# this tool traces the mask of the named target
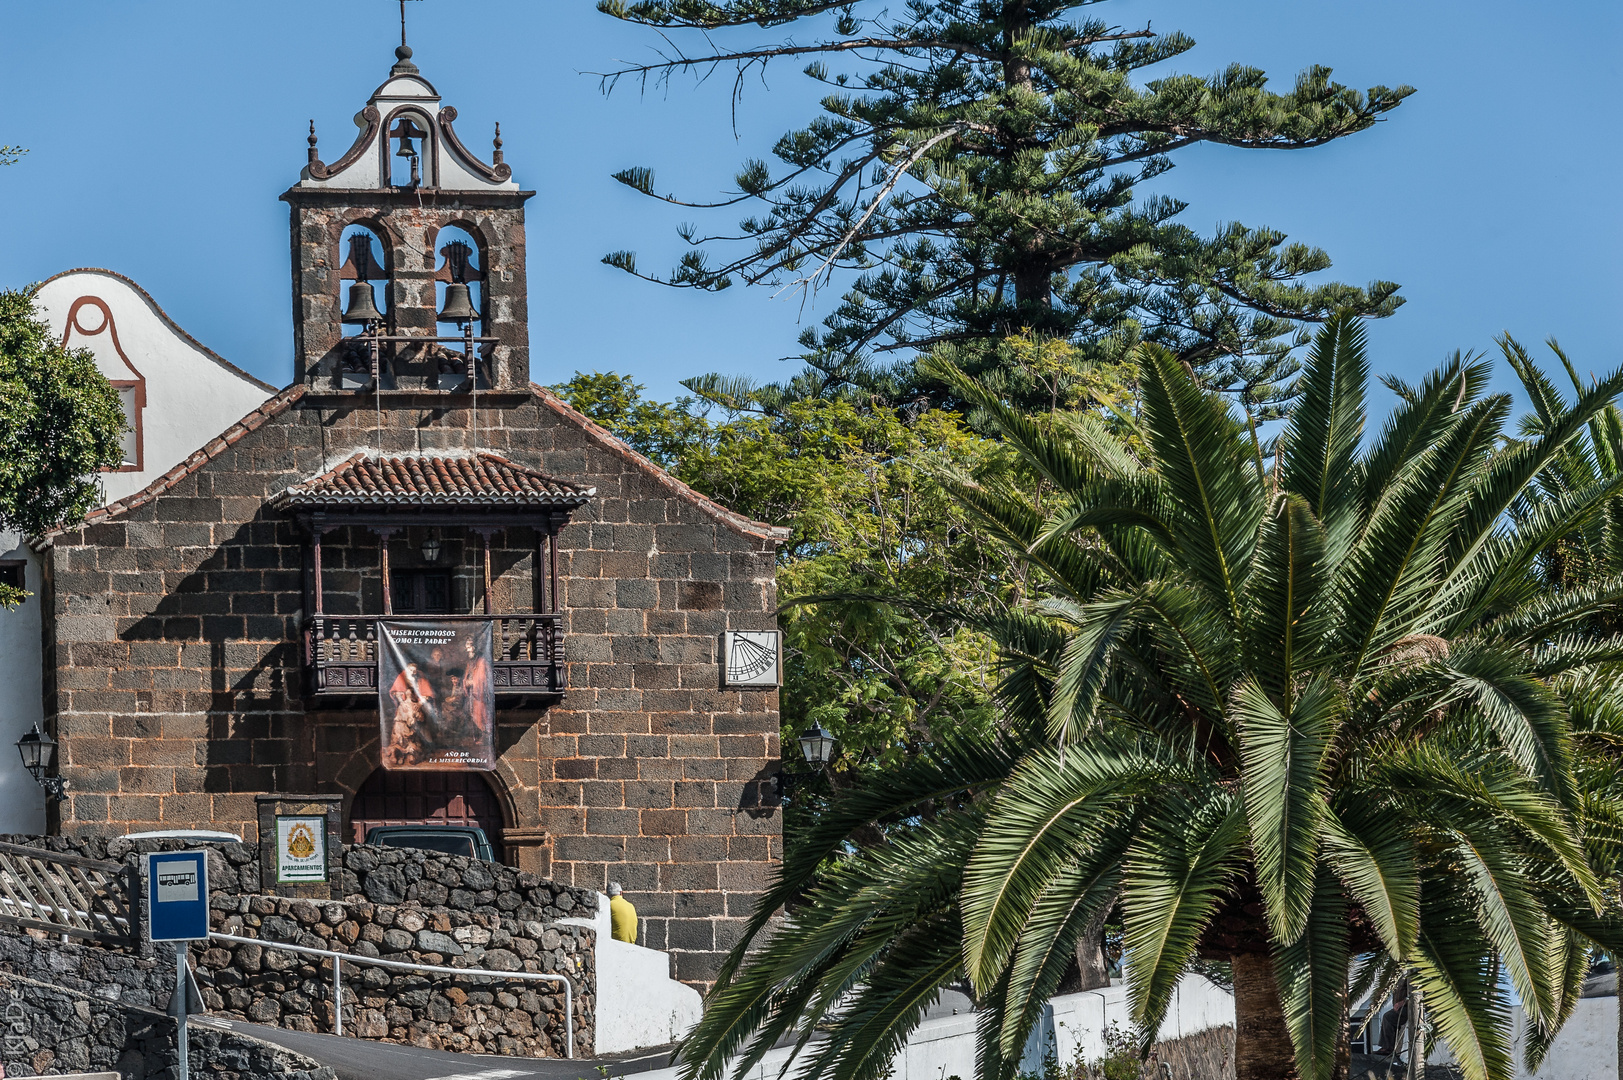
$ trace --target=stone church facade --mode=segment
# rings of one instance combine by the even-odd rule
[[[728,687],[719,660],[726,632],[775,630],[775,552],[783,531],[745,519],[689,490],[531,380],[525,298],[524,200],[499,153],[487,164],[461,146],[449,109],[404,53],[359,117],[356,143],[332,166],[320,161],[313,133],[302,181],[283,196],[292,213],[295,380],[148,487],[94,512],[82,526],[36,540],[43,570],[44,706],[67,796],[49,809],[52,831],[110,836],[149,829],[219,828],[256,840],[256,794],[342,794],[348,840],[377,823],[480,823],[510,864],[595,890],[620,880],[644,917],[640,944],[672,951],[678,979],[708,983],[779,856],[780,816],[771,781],[779,762],[777,689]],[[495,640],[496,768],[488,773],[383,769],[377,686],[378,618],[488,620]],[[365,309],[376,285],[385,301],[372,320],[346,326],[343,315]]]

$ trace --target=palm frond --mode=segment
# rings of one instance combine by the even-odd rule
[[[1188,796],[1165,797],[1145,819],[1127,856],[1124,891],[1126,972],[1131,1015],[1145,1051],[1153,1041],[1180,977],[1191,959],[1197,943],[1239,869],[1245,841],[1244,811],[1223,788],[1209,789]]]
[[[1246,437],[1223,403],[1204,393],[1184,366],[1162,348],[1144,345],[1139,352],[1145,430],[1152,440],[1154,469],[1162,476],[1180,512],[1168,524],[1177,538],[1187,572],[1199,581],[1238,618],[1240,589],[1247,574],[1258,521],[1261,516],[1260,491],[1254,471],[1247,467]]]
[[[1365,420],[1365,391],[1369,374],[1364,327],[1360,319],[1340,314],[1327,321],[1316,334],[1301,377],[1299,405],[1292,411],[1281,449],[1281,487],[1305,501],[1308,510],[1325,524],[1338,549],[1350,540],[1362,493],[1362,479],[1357,457]]]
[[[1276,949],[1275,970],[1282,1005],[1301,1080],[1331,1080],[1335,1073],[1339,1046],[1344,1034],[1346,975],[1350,959],[1347,910],[1339,883],[1327,868],[1320,867],[1302,932],[1292,941]]]
[[[1131,811],[1135,790],[1164,786],[1182,771],[1176,762],[1137,752],[1133,747],[1102,737],[1061,752],[1051,749],[1035,751],[1022,761],[999,792],[965,874],[962,900],[964,964],[972,984],[982,991],[998,981],[1034,906],[1053,878],[1078,861]]]
[[[1344,706],[1339,690],[1329,679],[1315,678],[1288,704],[1288,714],[1256,682],[1241,682],[1232,705],[1240,731],[1242,752],[1242,786],[1256,868],[1256,881],[1263,895],[1271,930],[1281,944],[1291,944],[1303,931],[1315,903],[1315,882],[1321,824],[1325,811],[1325,756],[1337,733]]]

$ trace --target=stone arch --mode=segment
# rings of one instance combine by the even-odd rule
[[[382,297],[385,315],[393,317],[394,292],[391,286],[398,274],[398,250],[400,239],[387,221],[367,211],[355,211],[342,216],[332,233],[328,258],[332,281],[328,289],[336,299],[339,311],[343,310],[346,299],[343,272],[349,261],[348,238],[354,230],[364,230],[376,239],[381,250],[378,262],[384,275]]]
[[[380,154],[379,175],[382,188],[397,187],[393,180],[394,163],[397,147],[392,133],[398,120],[408,119],[423,132],[418,154],[420,165],[420,187],[425,188],[437,188],[439,181],[439,158],[441,146],[438,125],[435,120],[421,104],[408,102],[395,107],[384,118],[378,145]]]
[[[380,767],[374,770],[346,802],[344,840],[351,843],[362,841],[367,829],[380,825],[422,824],[475,825],[485,830],[500,861],[505,855],[503,836],[512,818],[501,792],[502,786],[494,775],[470,770],[389,770]]]

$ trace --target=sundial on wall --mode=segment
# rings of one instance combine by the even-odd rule
[[[725,685],[735,687],[775,687],[779,685],[781,634],[776,631],[726,631],[723,636],[723,657]]]

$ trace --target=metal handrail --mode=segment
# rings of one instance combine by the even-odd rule
[[[248,938],[211,931],[208,938],[243,944],[254,944],[266,948],[332,958],[333,964],[334,1034],[343,1036],[342,1009],[341,964],[343,960],[387,968],[441,973],[460,976],[475,976],[502,979],[536,979],[561,982],[564,988],[566,1029],[566,1058],[573,1058],[573,1029],[572,986],[567,976],[534,972],[509,972],[469,968],[457,968],[389,960],[253,938]]]

